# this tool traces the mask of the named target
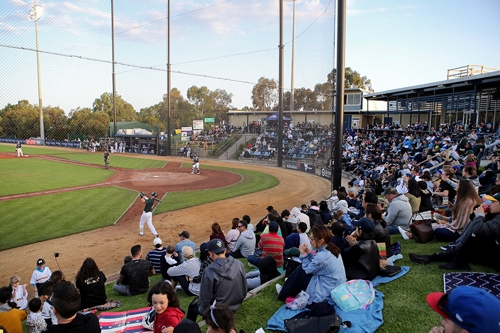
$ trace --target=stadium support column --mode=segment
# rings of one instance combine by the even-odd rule
[[[345,34],[346,27],[345,23],[346,17],[346,0],[338,0],[338,8],[337,29],[338,33],[337,44],[336,84],[336,90],[335,123],[335,146],[334,157],[333,180],[333,187],[337,188],[341,186],[342,174],[343,124],[344,126],[344,92],[345,70]]]
[[[284,56],[283,33],[283,0],[279,0],[280,20],[280,32],[279,57],[279,108],[278,131],[278,157],[277,159],[278,167],[282,167],[283,137],[283,111],[284,107],[283,98],[284,71]]]

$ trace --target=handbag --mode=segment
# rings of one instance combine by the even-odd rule
[[[156,312],[152,306],[151,308],[143,317],[142,322],[142,326],[148,330],[154,331],[154,320],[156,313]]]
[[[410,224],[410,230],[412,234],[413,239],[418,243],[426,243],[434,239],[434,232],[432,228],[432,224],[430,220],[422,220],[418,221],[414,221],[414,222]]]
[[[306,316],[308,317],[299,318],[285,319],[284,322],[286,332],[291,333],[302,333],[307,332],[330,333],[330,332],[334,333],[339,332],[340,328],[342,324],[342,320],[338,314],[333,314],[326,316],[318,317]]]

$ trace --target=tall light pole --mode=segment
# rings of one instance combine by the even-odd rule
[[[167,4],[168,8],[167,9],[168,13],[167,28],[167,92],[166,96],[167,110],[167,143],[166,152],[167,156],[171,156],[171,117],[170,94],[171,75],[170,52],[170,0],[168,0]]]
[[[40,58],[38,36],[38,21],[43,14],[43,8],[36,4],[36,0],[34,0],[34,5],[31,9],[29,13],[29,19],[35,22],[36,42],[37,64],[38,85],[39,105],[40,129],[40,136],[44,144],[45,137],[44,134],[43,106],[42,103],[42,88],[41,84],[40,63]]]
[[[295,44],[295,35],[296,19],[295,21],[296,13],[296,0],[286,0],[288,1],[292,1],[293,3],[293,16],[292,37],[292,45],[291,66],[291,95],[290,108],[291,114],[294,110],[294,64]]]
[[[284,103],[283,99],[284,81],[284,55],[283,32],[283,0],[279,0],[279,24],[280,28],[279,41],[279,89],[278,93],[279,99],[278,109],[279,107],[278,132],[278,147],[277,166],[280,167],[282,166],[282,156],[283,146],[282,148],[283,140],[283,115]]]
[[[111,0],[111,21],[112,43],[112,85],[113,115],[113,132],[115,133],[111,133],[114,139],[117,132],[117,124],[116,101],[116,83],[115,60],[115,54],[114,31],[114,2],[115,1]]]

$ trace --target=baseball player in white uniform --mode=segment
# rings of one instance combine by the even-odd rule
[[[141,192],[141,201],[145,203],[145,207],[140,220],[140,235],[143,236],[144,234],[143,230],[144,228],[144,224],[147,223],[149,228],[155,237],[156,238],[158,238],[158,234],[152,222],[152,212],[155,201],[155,199],[158,195],[157,192],[152,192],[151,197],[149,198]]]
[[[192,156],[193,162],[192,167],[191,174],[194,174],[195,167],[197,169],[197,173],[198,175],[200,174],[199,159],[196,153],[195,152]]]
[[[24,157],[22,150],[22,146],[19,140],[16,145],[17,156],[20,157]]]

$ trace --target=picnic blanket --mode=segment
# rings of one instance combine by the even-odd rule
[[[343,311],[336,305],[334,305],[336,312],[342,319],[342,321],[351,321],[351,328],[340,327],[340,333],[373,333],[382,325],[383,321],[382,310],[384,306],[383,301],[384,294],[375,290],[375,301],[365,309],[359,309],[347,312]],[[288,319],[305,310],[291,310],[287,308],[285,303],[269,320],[265,329],[281,331],[285,331],[284,320]]]
[[[115,300],[106,300],[108,301],[104,304],[95,306],[85,309],[85,311],[92,311],[90,310],[102,311],[111,310],[109,309],[120,307],[122,306],[122,302]]]
[[[142,320],[145,314],[149,312],[150,307],[146,307],[139,309],[131,310],[119,312],[102,312],[99,316],[99,321],[101,329],[103,333],[109,333],[113,332],[120,333],[126,332],[127,333],[133,333],[146,332],[151,333],[151,331],[145,329],[142,325]]]
[[[378,276],[373,279],[372,282],[374,286],[375,287],[380,285],[381,284],[387,283],[399,278],[409,272],[410,268],[409,266],[401,266],[401,272],[391,277],[386,277]]]
[[[500,275],[492,273],[470,272],[459,272],[457,273],[447,273],[443,274],[444,286],[444,292],[449,292],[454,288],[460,286],[472,286],[481,288],[487,291],[492,294],[498,298],[500,298]]]

